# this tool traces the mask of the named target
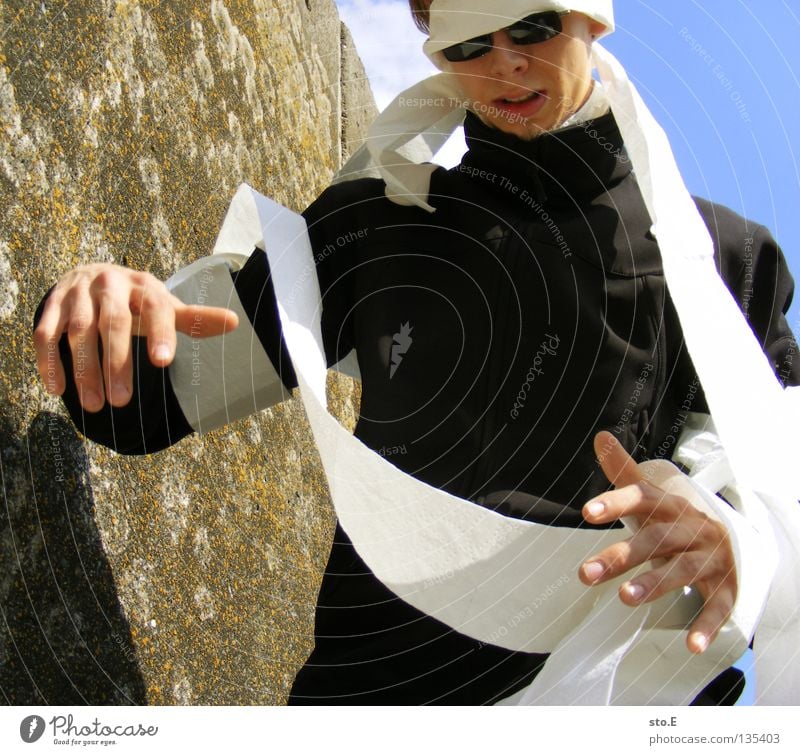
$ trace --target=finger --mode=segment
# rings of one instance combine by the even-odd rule
[[[174,359],[176,340],[174,299],[160,281],[148,276],[143,283],[134,287],[131,293],[130,307],[133,314],[139,316],[134,318],[137,328],[134,334],[146,337],[150,361],[156,366],[165,367]]]
[[[176,308],[176,329],[195,338],[202,338],[220,335],[231,331],[238,327],[239,320],[237,314],[232,310],[224,308],[199,305],[186,305],[181,303]]]
[[[735,593],[728,581],[723,581],[707,599],[701,612],[691,625],[687,637],[687,648],[694,653],[704,652],[717,636],[720,630],[729,619],[732,613],[735,602]]]
[[[86,287],[74,288],[65,301],[65,305],[69,311],[67,331],[72,357],[74,381],[80,402],[84,409],[90,412],[98,412],[104,404],[102,375],[98,356],[97,323],[97,316],[94,303]]]
[[[67,326],[67,316],[61,305],[61,298],[53,291],[45,305],[39,322],[34,332],[34,343],[36,354],[37,369],[48,393],[52,395],[60,395],[64,392],[66,385],[66,378],[59,351],[59,344],[61,336]]]
[[[689,550],[700,548],[700,543],[706,542],[712,534],[699,531],[695,527],[683,522],[659,522],[645,526],[628,539],[612,545],[590,558],[583,564],[579,573],[581,581],[588,585],[597,584],[613,579],[636,567],[654,559],[671,557]]]
[[[601,431],[594,436],[594,448],[596,456],[607,479],[617,488],[635,483],[643,478],[635,461],[612,434],[606,431]]]
[[[98,328],[103,347],[103,373],[106,397],[113,406],[123,406],[128,403],[132,394],[132,318],[127,298],[118,287],[106,291],[99,296],[100,308],[98,319]]]
[[[627,516],[637,516],[642,524],[652,520],[676,520],[689,512],[696,512],[695,508],[683,497],[668,493],[642,479],[636,483],[605,492],[585,504],[581,512],[587,521],[596,524],[608,523]]]
[[[675,555],[665,564],[639,575],[620,586],[619,594],[622,601],[628,605],[633,606],[658,599],[667,593],[687,586],[704,583],[718,584],[721,580],[733,579],[733,568],[722,548],[711,551],[707,550],[697,550]]]

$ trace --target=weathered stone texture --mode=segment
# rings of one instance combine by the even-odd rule
[[[105,260],[149,270],[162,278],[209,251],[230,197],[242,180],[298,211],[323,189],[375,110],[360,63],[339,22],[333,0],[0,0],[0,298],[0,466],[4,506],[0,519],[0,692],[5,703],[273,704],[283,702],[295,671],[310,649],[313,607],[333,525],[326,487],[299,401],[291,401],[205,437],[192,436],[166,452],[143,458],[122,457],[81,438],[57,401],[47,395],[35,372],[30,325],[37,303],[60,275],[77,264]],[[331,405],[346,425],[355,422],[357,396],[351,383],[340,377],[330,379]],[[342,103],[354,110],[343,122]]]

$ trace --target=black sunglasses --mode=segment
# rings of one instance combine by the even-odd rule
[[[562,30],[561,16],[565,15],[571,11],[550,11],[532,14],[516,22],[505,29],[515,45],[525,45],[534,44],[546,41],[558,35]],[[453,45],[442,50],[444,57],[451,62],[462,62],[480,57],[486,54],[493,48],[492,41],[492,34],[490,33]]]

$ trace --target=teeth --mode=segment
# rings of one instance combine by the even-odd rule
[[[531,99],[537,95],[537,92],[534,92],[527,95],[524,95],[516,99],[504,98],[504,101],[511,103],[520,103],[527,100]]]

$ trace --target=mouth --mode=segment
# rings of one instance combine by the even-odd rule
[[[506,96],[494,99],[492,104],[501,111],[514,116],[524,118],[533,117],[544,105],[548,99],[546,90],[537,90],[533,91],[526,91],[518,93],[510,93]]]
[[[544,92],[536,90],[538,91],[527,92],[520,95],[497,98],[494,103],[503,104],[519,104],[530,101],[536,98],[544,96]]]

